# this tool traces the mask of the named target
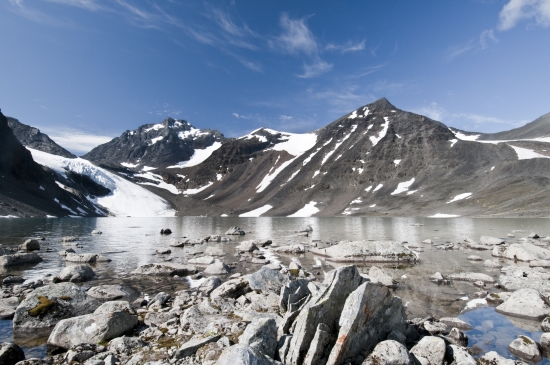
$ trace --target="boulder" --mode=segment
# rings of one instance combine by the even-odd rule
[[[305,249],[304,245],[298,244],[294,244],[296,245],[290,245],[272,248],[272,252],[273,251],[277,253],[292,254],[300,254],[305,253]]]
[[[25,282],[25,280],[23,277],[17,276],[8,276],[2,280],[2,285],[7,286],[15,284],[21,284]]]
[[[336,343],[332,349],[327,364],[333,365],[342,363],[349,358],[355,359],[358,355],[364,358],[375,348],[376,344],[386,339],[387,335],[393,331],[406,332],[406,318],[405,311],[400,298],[393,296],[389,289],[384,286],[367,282],[361,285],[347,297],[339,321],[339,330]]]
[[[542,351],[545,357],[549,357],[548,356],[550,353],[550,333],[546,332],[544,334],[543,332],[540,338],[540,343]]]
[[[308,351],[304,359],[303,365],[309,365],[324,364],[327,360],[330,353],[330,350],[335,340],[334,336],[332,335],[328,326],[323,323],[320,323],[317,328],[315,335],[312,341]]]
[[[164,262],[160,263],[156,263],[143,265],[131,272],[133,274],[145,275],[158,276],[175,276],[173,275],[184,276],[196,273],[196,269],[194,266],[168,262]]]
[[[424,329],[432,335],[441,334],[447,333],[449,330],[448,326],[444,323],[440,322],[424,321],[423,324]]]
[[[174,313],[168,312],[147,312],[147,313],[144,318],[144,323],[149,326],[153,324],[157,326],[170,320],[177,317],[178,316]]]
[[[309,280],[305,279],[296,279],[298,280],[288,281],[281,287],[280,292],[279,306],[284,313],[290,308],[290,306],[296,303],[305,297],[312,294],[309,288],[308,289]]]
[[[528,237],[528,238],[537,239],[541,237],[537,234],[538,233],[533,232],[529,234]]]
[[[4,298],[0,299],[0,319],[9,319],[13,318],[14,315],[17,307],[18,307],[19,303],[19,299],[16,297],[7,297],[9,298]]]
[[[271,359],[267,357],[253,349],[244,345],[235,345],[229,347],[224,350],[218,359],[215,363],[215,365],[283,365],[279,362]]]
[[[185,246],[185,242],[181,242],[177,241],[179,242],[173,242],[169,244],[172,247],[176,247],[180,248]]]
[[[425,336],[411,349],[410,353],[419,364],[424,365],[442,365],[445,357],[446,349],[445,341],[441,338],[433,336]]]
[[[550,332],[550,317],[548,316],[544,318],[541,323],[541,328],[543,332]]]
[[[35,250],[40,250],[40,244],[38,240],[36,239],[28,239],[24,241],[24,243],[19,246],[19,249],[22,250],[30,251]]]
[[[245,294],[251,290],[248,282],[248,278],[244,277],[240,277],[238,278],[229,280],[222,284],[211,292],[210,297],[213,298],[219,297],[222,298],[231,298],[235,299]]]
[[[98,230],[95,230],[95,229],[91,231],[91,234],[98,235],[98,234],[102,234],[102,231]]]
[[[214,275],[226,275],[230,273],[231,269],[221,261],[217,260],[213,263],[206,267],[204,271],[205,274]]]
[[[82,282],[90,280],[94,278],[95,274],[93,270],[87,265],[72,265],[64,268],[57,276],[60,281],[67,282]]]
[[[0,344],[0,364],[5,365],[13,365],[21,361],[25,360],[25,355],[23,350],[17,345],[13,343],[5,342]]]
[[[477,365],[476,361],[470,353],[463,347],[452,344],[446,348],[446,356],[452,359],[451,365]]]
[[[474,282],[481,281],[485,283],[494,283],[495,281],[492,277],[486,274],[480,273],[467,272],[465,273],[449,274],[446,278],[450,280]]]
[[[205,249],[204,254],[208,256],[224,256],[225,254],[225,253],[222,249],[222,248],[214,246],[210,246]]]
[[[211,276],[201,283],[198,288],[198,291],[207,294],[205,295],[210,295],[212,291],[221,285],[222,283],[221,279],[215,276]]]
[[[270,318],[256,318],[247,326],[243,334],[239,338],[239,344],[247,346],[274,359],[277,342],[277,325],[274,319]]]
[[[77,286],[72,283],[58,283],[37,288],[26,296],[26,297],[19,305],[16,310],[13,321],[14,333],[35,333],[51,329],[61,320],[90,313],[94,311],[99,305],[98,301],[90,297]]]
[[[457,328],[460,330],[464,331],[468,331],[473,329],[472,326],[460,319],[455,317],[444,317],[439,320],[440,322],[445,324],[450,328]]]
[[[498,246],[493,248],[492,255],[496,257],[501,257],[513,260],[526,261],[543,260],[550,257],[550,250],[534,245],[530,243],[523,243],[521,244],[512,244],[508,246]]]
[[[235,248],[240,252],[252,252],[258,250],[260,250],[259,249],[256,244],[255,241],[243,241]]]
[[[323,323],[330,327],[331,331],[336,331],[336,324],[338,322],[347,297],[363,283],[363,279],[355,266],[344,266],[327,273],[325,279],[326,290],[322,291],[321,295],[310,300],[300,312],[295,321],[295,326],[286,359],[285,364],[297,365],[302,363],[317,330],[318,324]]]
[[[226,235],[245,235],[245,233],[240,227],[236,226],[232,227],[231,226],[225,234]]]
[[[78,238],[74,236],[64,236],[66,237],[62,237],[61,241],[64,242],[73,242],[78,240]]]
[[[176,352],[174,356],[176,359],[180,359],[186,357],[195,355],[196,351],[203,346],[209,343],[215,342],[220,339],[221,335],[202,336],[200,335],[192,338],[188,341],[183,344]]]
[[[129,293],[125,289],[125,287],[118,285],[98,285],[100,286],[95,286],[91,288],[86,293],[91,297],[102,300],[108,300],[110,301],[122,298],[129,297]]]
[[[282,274],[278,271],[266,267],[262,267],[262,268],[251,275],[248,280],[249,285],[251,289],[265,293],[271,292],[279,294],[283,285],[288,281],[288,278]]]
[[[171,250],[169,249],[157,249],[155,252],[156,254],[161,255],[171,254]]]
[[[369,270],[369,274],[368,275],[372,283],[380,283],[385,286],[389,288],[395,288],[397,287],[397,283],[392,277],[387,274],[382,270],[376,266],[372,266]]]
[[[214,263],[215,261],[214,257],[212,256],[201,256],[203,257],[199,257],[191,259],[188,260],[189,263],[200,266],[206,266]]]
[[[527,365],[527,364],[521,361],[517,360],[508,359],[501,356],[495,351],[490,351],[479,358],[479,363],[481,364],[498,365]]]
[[[114,312],[121,311],[125,312],[129,314],[136,315],[135,311],[129,302],[122,300],[120,301],[109,301],[104,303],[97,308],[94,312],[95,313],[93,314]]]
[[[86,263],[106,262],[110,262],[111,260],[101,255],[93,253],[86,253],[80,254],[72,253],[68,253],[65,257],[65,261],[71,262]]]
[[[378,343],[370,355],[365,360],[361,365],[413,365],[413,362],[406,347],[397,341],[389,340]],[[475,365],[475,363],[471,365]]]
[[[542,355],[538,345],[535,341],[530,338],[526,336],[521,335],[517,338],[508,345],[508,350],[514,355],[521,359],[531,363],[536,363],[542,360]]]
[[[459,346],[466,347],[468,344],[468,338],[463,332],[456,328],[452,328],[448,335],[444,337],[451,343]]]
[[[481,244],[491,246],[500,245],[504,243],[504,240],[501,239],[496,237],[486,236],[481,236],[480,241]]]
[[[163,235],[167,235],[172,234],[172,233],[171,229],[167,228],[165,229],[161,229],[160,234]]]
[[[475,255],[471,255],[467,257],[467,260],[472,261],[480,261],[484,260],[479,256]]]
[[[143,347],[147,344],[140,339],[136,337],[121,336],[114,339],[109,343],[108,347],[108,351],[113,353],[124,354],[128,354],[135,349]]]
[[[445,279],[441,273],[439,272],[437,272],[430,276],[430,280],[437,283],[443,282]]]
[[[96,313],[79,316],[62,320],[57,324],[48,339],[48,344],[67,349],[73,346],[86,342],[95,344],[100,342],[109,340],[120,336],[127,331],[133,328],[138,322],[137,316],[129,314],[124,311],[119,311],[115,312]]]
[[[486,260],[483,265],[484,267],[491,268],[501,268],[502,266],[499,262],[492,260]]]
[[[534,320],[541,320],[546,316],[550,315],[550,308],[543,299],[538,291],[534,289],[527,288],[525,289],[520,289],[516,291],[503,303],[496,307],[495,311],[502,314],[522,318]]]
[[[414,262],[417,256],[410,250],[399,243],[391,241],[343,241],[336,245],[321,249],[317,248],[311,248],[310,251],[314,254],[322,256],[326,256],[328,260],[336,262],[398,262]]]
[[[0,268],[6,268],[21,265],[25,265],[34,264],[38,263],[42,261],[41,257],[34,253],[17,253],[13,254],[9,254],[0,256]]]

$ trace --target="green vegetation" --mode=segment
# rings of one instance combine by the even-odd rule
[[[56,302],[44,296],[38,296],[36,297],[39,301],[39,302],[37,306],[33,308],[28,311],[29,315],[33,317],[43,316],[49,312],[56,303]]]

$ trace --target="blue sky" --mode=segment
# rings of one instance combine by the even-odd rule
[[[191,1],[169,0],[147,1],[113,0],[4,0],[0,6],[0,107],[5,114],[41,129],[71,151],[82,153],[114,136],[147,123],[156,123],[168,116],[187,120],[196,127],[217,129],[229,137],[240,136],[262,126],[292,132],[307,132],[321,127],[360,106],[385,96],[398,108],[430,116],[451,126],[471,131],[492,132],[510,129],[524,124],[550,111],[550,0],[487,0],[421,1],[398,0],[294,1]]]

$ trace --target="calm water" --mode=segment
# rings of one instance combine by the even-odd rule
[[[173,291],[194,285],[193,281],[136,277],[129,273],[140,265],[162,261],[169,257],[175,262],[184,262],[210,245],[222,248],[226,254],[224,262],[237,264],[236,270],[245,273],[259,269],[260,265],[238,264],[234,248],[241,240],[270,239],[277,244],[332,242],[343,240],[392,240],[422,246],[419,264],[411,266],[388,265],[383,268],[400,283],[394,294],[402,298],[410,318],[431,315],[439,317],[459,315],[466,303],[464,297],[472,298],[479,289],[468,283],[455,282],[449,286],[432,284],[428,279],[436,270],[445,275],[456,272],[472,271],[486,273],[498,279],[499,271],[485,269],[480,262],[469,262],[466,257],[473,254],[489,260],[491,251],[443,251],[420,242],[430,237],[435,243],[460,242],[466,237],[478,240],[481,235],[504,237],[509,233],[514,233],[518,239],[536,231],[541,236],[550,235],[549,219],[401,218],[346,217],[330,218],[254,218],[208,217],[134,218],[37,219],[0,219],[0,243],[5,247],[15,247],[31,236],[43,236],[41,255],[45,261],[35,266],[18,268],[0,274],[0,280],[9,275],[20,275],[29,280],[56,274],[66,265],[57,252],[70,246],[80,253],[101,253],[111,258],[113,262],[93,266],[97,279],[87,282],[86,286],[110,283],[122,283],[131,289],[135,298],[141,293],[153,295],[160,291]],[[510,358],[506,347],[517,335],[531,333],[539,340],[538,323],[512,322],[488,308],[462,314],[476,329],[471,334],[470,344],[477,344],[485,350],[493,349]],[[170,243],[189,238],[200,238],[213,234],[224,234],[230,226],[239,226],[248,233],[243,237],[232,237],[231,243],[216,243],[183,248],[171,248],[172,255],[155,256],[155,251],[160,248],[168,248]],[[316,273],[321,281],[324,272],[339,266],[307,253],[299,258],[306,270]],[[0,340],[11,340],[10,321],[0,321]],[[307,225],[314,227],[310,237],[299,237],[296,232]],[[78,247],[61,244],[63,236],[76,236]],[[169,228],[174,232],[168,236],[160,236],[161,228]],[[277,259],[286,265],[293,257],[280,255]],[[93,229],[103,231],[102,235],[91,235]],[[358,267],[362,272],[368,272],[370,266]],[[484,340],[493,334],[496,340]],[[513,262],[502,262],[512,266]]]

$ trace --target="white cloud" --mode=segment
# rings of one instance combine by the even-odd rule
[[[485,49],[489,46],[489,42],[493,42],[494,43],[498,42],[498,40],[495,36],[492,28],[489,30],[485,30],[481,32],[479,41],[481,48],[481,49]]]
[[[294,118],[292,116],[282,115],[278,118],[281,120],[290,120]]]
[[[444,109],[435,102],[431,102],[429,106],[424,106],[419,108],[414,111],[417,114],[424,115],[432,119],[437,121],[441,121],[446,113]]]
[[[293,54],[302,53],[310,55],[316,55],[318,52],[318,46],[313,34],[306,25],[306,18],[298,19],[290,19],[287,13],[282,13],[280,20],[280,25],[284,31],[273,41],[269,42],[273,48],[277,48],[285,52]]]
[[[302,78],[309,78],[318,76],[331,70],[333,65],[328,63],[318,58],[311,64],[304,64],[303,69],[304,67],[304,72],[296,76]]]
[[[342,52],[343,53],[351,52],[364,50],[365,48],[366,40],[362,40],[361,42],[353,44],[350,40],[346,43],[341,45],[337,45],[329,43],[325,48],[327,50],[338,50]]]
[[[78,155],[84,154],[101,144],[108,142],[114,137],[92,134],[88,132],[72,129],[62,129],[42,128],[42,130],[50,136],[50,138],[63,147],[72,152]]]
[[[95,11],[104,9],[97,1],[93,0],[48,0],[46,1],[50,2],[82,8],[88,10]]]
[[[534,19],[537,25],[545,27],[550,26],[550,0],[510,0],[499,13],[499,22],[498,29],[502,31],[508,30],[516,26],[520,21],[528,19]]]
[[[232,113],[233,116],[240,119],[251,119],[252,117],[248,115],[243,115],[236,113]]]

